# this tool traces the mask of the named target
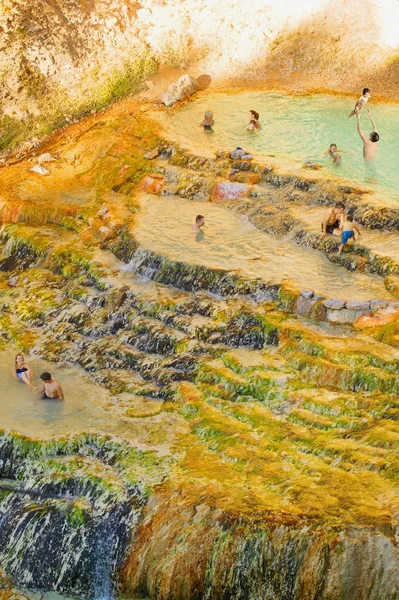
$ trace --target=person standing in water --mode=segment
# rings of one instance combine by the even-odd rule
[[[18,379],[24,383],[28,385],[31,390],[35,389],[32,382],[33,378],[33,371],[29,365],[25,361],[24,356],[20,353],[16,355],[14,365],[12,371],[14,377]]]
[[[366,162],[376,158],[378,144],[380,137],[378,133],[376,125],[373,119],[369,110],[367,112],[374,130],[370,133],[369,138],[366,137],[361,128],[360,123],[360,117],[359,112],[356,113],[357,121],[357,128],[359,135],[363,142],[363,156]]]
[[[212,128],[215,122],[214,119],[213,113],[210,111],[206,111],[204,116],[204,120],[202,121],[200,126],[204,127],[204,131],[212,131]]]
[[[203,215],[197,215],[195,221],[196,222],[192,225],[192,229],[194,233],[198,234],[201,230],[205,223],[205,220]]]
[[[261,127],[259,120],[259,113],[253,110],[249,110],[249,120],[250,118],[249,124],[247,129],[250,131],[256,131],[260,129]]]
[[[344,205],[342,202],[338,202],[336,206],[326,209],[324,217],[322,224],[322,237],[326,237],[327,234],[332,234],[337,236],[341,235],[341,231],[344,214]]]

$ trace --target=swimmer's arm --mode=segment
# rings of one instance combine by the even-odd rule
[[[378,133],[376,125],[371,115],[370,110],[368,110],[368,115],[372,124],[374,131],[374,132]]]
[[[359,135],[363,141],[363,142],[367,143],[367,141],[368,141],[363,132],[361,129],[360,124],[360,117],[358,113],[356,113],[357,121],[357,130],[359,134]]]

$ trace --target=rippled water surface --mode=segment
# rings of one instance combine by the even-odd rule
[[[375,169],[365,168],[362,152],[362,143],[356,129],[356,118],[347,119],[355,101],[351,98],[326,95],[296,95],[280,93],[245,92],[231,95],[216,94],[197,99],[178,110],[166,114],[163,119],[169,133],[177,141],[187,147],[197,149],[233,149],[238,146],[257,154],[298,161],[297,166],[308,160],[319,162],[325,172],[344,178],[373,189],[399,205],[399,105],[383,103],[370,99],[369,105],[381,137]],[[262,130],[256,133],[246,131],[249,109],[259,111]],[[215,121],[213,133],[206,133],[199,125],[206,110],[213,110]],[[331,143],[336,143],[342,152],[342,162],[335,165],[325,153]],[[373,130],[366,112],[363,108],[361,120],[362,128],[367,135]]]
[[[172,259],[211,267],[239,270],[244,276],[259,277],[267,281],[280,282],[285,279],[292,281],[297,288],[309,288],[326,296],[348,300],[355,299],[391,298],[384,286],[382,278],[357,272],[351,272],[330,262],[324,254],[298,246],[288,240],[280,240],[258,230],[244,217],[232,213],[229,209],[210,203],[192,202],[187,200],[143,195],[140,200],[143,209],[139,212],[135,236],[141,247],[163,254]],[[205,219],[204,236],[196,236],[192,231],[192,224],[197,214],[203,214]]]

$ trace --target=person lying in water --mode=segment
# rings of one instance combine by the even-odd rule
[[[322,237],[324,237],[328,234],[341,235],[341,231],[344,214],[344,204],[340,201],[335,207],[331,207],[326,209],[323,221],[321,226],[322,228]]]
[[[367,112],[374,130],[370,133],[369,138],[366,137],[362,130],[360,126],[360,117],[359,112],[356,113],[357,121],[357,129],[360,136],[363,142],[363,156],[365,160],[374,159],[376,156],[380,137],[377,131],[377,128],[369,110]]]
[[[195,221],[195,222],[192,226],[192,228],[193,232],[197,234],[198,233],[200,232],[202,227],[205,225],[205,221],[204,216],[200,215],[197,215]]]
[[[353,218],[351,215],[347,215],[343,223],[343,227],[341,237],[341,243],[339,248],[338,255],[341,255],[343,249],[350,239],[356,240],[357,236],[361,234],[359,229],[353,222]]]
[[[33,378],[33,371],[29,365],[26,362],[23,355],[19,353],[16,355],[14,365],[12,370],[14,377],[18,379],[29,386],[33,390],[35,389],[32,382]]]
[[[41,394],[43,399],[57,399],[64,400],[64,396],[62,388],[60,383],[57,379],[53,379],[50,373],[44,371],[40,377],[43,383],[43,388],[42,386]]]
[[[202,121],[200,127],[201,125],[204,129],[205,130],[211,130],[215,122],[214,119],[213,113],[210,111],[206,111],[204,116],[204,120]]]

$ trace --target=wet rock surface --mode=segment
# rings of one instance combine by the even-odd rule
[[[0,493],[2,558],[7,570],[29,585],[92,597],[96,592],[98,570],[109,575],[106,593],[121,581],[126,591],[156,598],[282,598],[394,599],[398,587],[397,520],[399,321],[395,299],[346,302],[337,298],[321,298],[303,282],[299,290],[287,282],[268,283],[234,272],[189,264],[140,248],[134,237],[138,187],[149,178],[163,185],[150,193],[209,201],[214,186],[242,186],[251,197],[222,198],[223,206],[248,216],[253,225],[276,236],[291,236],[314,252],[335,250],[337,239],[320,240],[313,248],[306,224],[290,207],[332,202],[321,193],[321,184],[271,173],[266,166],[251,161],[251,171],[237,169],[244,176],[260,173],[266,178],[260,185],[226,180],[234,160],[221,155],[213,159],[186,153],[154,133],[139,109],[131,116],[116,106],[95,125],[74,125],[46,151],[60,156],[51,177],[39,178],[22,165],[10,167],[1,187],[0,343],[2,348],[17,348],[55,362],[73,362],[109,393],[106,407],[112,419],[120,418],[130,426],[128,437],[117,441],[97,432],[56,441],[38,441],[4,433],[0,446],[0,464],[3,480],[49,494],[73,496],[66,501],[28,498],[4,491]],[[395,264],[379,260],[381,273],[386,264],[387,287],[396,290]],[[51,549],[48,570],[42,569],[38,557],[45,547]],[[366,258],[366,266],[378,260],[360,248],[357,258]],[[106,567],[97,549],[106,547]],[[39,528],[43,536],[36,546],[32,543]],[[153,158],[143,157],[159,148]]]

